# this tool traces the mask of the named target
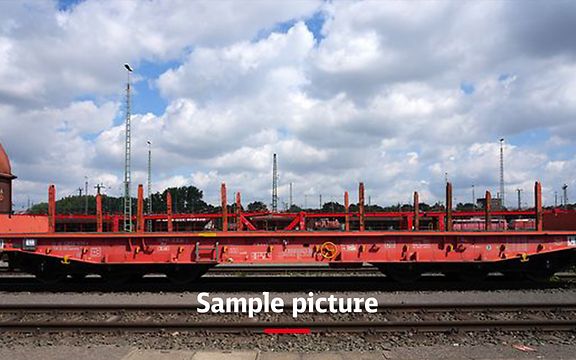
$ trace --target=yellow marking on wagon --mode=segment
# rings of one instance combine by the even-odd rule
[[[203,237],[217,237],[217,233],[213,232],[202,232],[204,233],[199,233],[198,236]]]

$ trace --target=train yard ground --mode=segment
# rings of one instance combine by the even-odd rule
[[[63,290],[44,287],[31,277],[14,274],[0,278],[0,298],[1,358],[25,359],[60,359],[59,354],[90,359],[398,359],[423,358],[470,359],[571,359],[576,355],[576,285],[571,274],[561,274],[552,282],[537,283],[525,281],[514,282],[495,275],[478,284],[446,281],[442,276],[429,275],[412,284],[397,284],[378,274],[365,270],[336,279],[330,270],[318,272],[312,269],[290,269],[290,274],[266,273],[260,271],[228,274],[221,270],[210,273],[192,288],[178,290],[163,277],[146,277],[138,283],[112,289],[103,289],[101,280],[95,277],[86,285],[70,281],[60,284]],[[242,315],[200,315],[195,312],[198,291],[209,291],[212,297],[257,296],[263,291],[270,291],[288,301],[295,295],[301,296],[311,289],[319,296],[376,297],[380,306],[377,314],[346,315],[312,314],[295,320],[286,315],[268,314],[251,319]],[[280,326],[310,329],[310,334],[289,335],[265,334],[264,328]],[[86,343],[90,344],[91,354],[84,356]]]
[[[387,293],[397,291],[480,291],[564,289],[576,288],[576,274],[571,272],[556,273],[549,281],[536,281],[512,277],[507,277],[497,273],[491,274],[481,281],[465,281],[452,279],[442,275],[433,273],[425,274],[418,280],[408,283],[400,283],[388,278],[372,268],[365,268],[348,271],[344,269],[314,269],[310,268],[292,269],[250,269],[241,271],[218,268],[211,270],[198,281],[187,284],[175,284],[162,275],[148,275],[123,284],[111,284],[96,275],[79,280],[71,278],[57,284],[45,284],[27,273],[0,271],[0,291],[7,293],[18,293],[23,291],[35,293],[49,292],[72,293],[88,292],[103,293],[141,292],[162,293],[179,293],[183,291],[193,292],[266,291],[276,292],[289,291],[295,292],[322,291],[359,291]]]

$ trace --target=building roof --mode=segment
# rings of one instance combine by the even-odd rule
[[[11,167],[9,159],[1,143],[0,145],[0,177],[5,177],[14,178],[14,177],[11,172]]]

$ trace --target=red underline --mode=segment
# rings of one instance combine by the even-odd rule
[[[265,334],[310,334],[311,332],[310,328],[265,328],[264,331]]]

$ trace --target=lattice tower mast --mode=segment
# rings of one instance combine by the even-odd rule
[[[125,131],[125,158],[124,181],[124,208],[123,227],[125,232],[132,232],[132,201],[130,188],[131,182],[131,99],[130,92],[131,88],[130,77],[131,72],[133,71],[129,64],[124,64],[124,66],[127,71],[126,98],[126,108]]]

